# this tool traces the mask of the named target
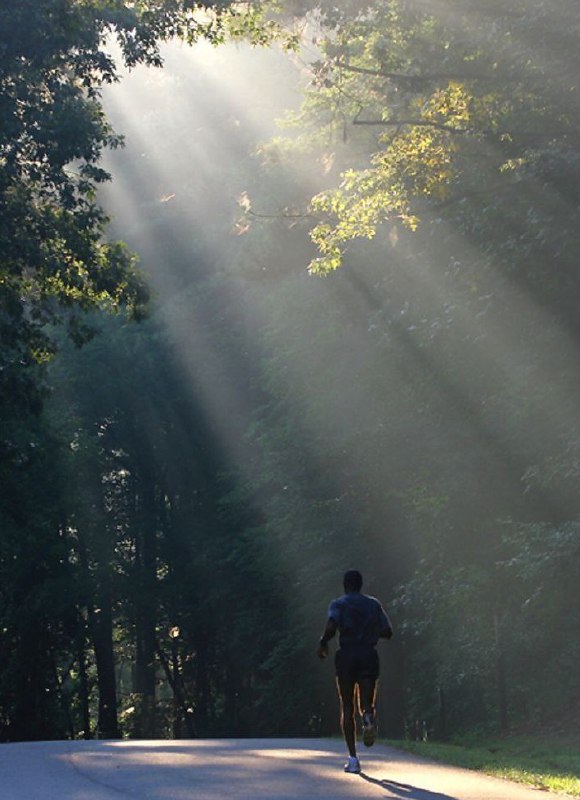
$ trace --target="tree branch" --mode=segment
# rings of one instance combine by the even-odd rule
[[[443,80],[477,80],[490,81],[497,80],[497,76],[478,74],[452,73],[434,73],[427,75],[413,75],[402,73],[389,72],[381,69],[374,70],[369,68],[359,67],[341,62],[337,60],[337,66],[343,70],[358,74],[362,74],[394,80],[413,82],[419,82]]]
[[[248,209],[245,213],[250,217],[258,219],[298,220],[309,219],[316,219],[318,218],[309,213],[289,213],[284,211],[277,213],[260,213],[254,212],[252,209]]]
[[[353,120],[353,125],[382,126],[402,127],[403,126],[417,126],[430,127],[454,133],[479,133],[485,136],[485,131],[477,131],[473,129],[463,128],[459,128],[433,121],[418,119],[381,120],[361,120],[356,117]]]
[[[444,123],[422,119],[406,119],[384,120],[380,119],[372,120],[360,120],[357,114],[352,121],[353,125],[393,127],[414,126],[430,127],[452,133],[477,135],[496,140],[505,135],[509,131],[495,131],[490,129],[464,128],[455,127]],[[514,140],[526,141],[530,143],[547,141],[568,135],[570,131],[562,129],[557,131],[553,130],[533,131],[516,131],[512,133]]]

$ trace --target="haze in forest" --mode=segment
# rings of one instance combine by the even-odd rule
[[[578,171],[575,31],[580,31],[580,12],[565,0],[548,12],[543,2],[480,5],[464,0],[452,18],[445,3],[375,3],[359,16],[355,4],[321,4],[316,28],[297,51],[243,44],[163,44],[163,69],[138,64],[102,90],[104,111],[125,147],[106,151],[102,163],[113,181],[98,185],[98,200],[112,220],[106,234],[136,254],[151,297],[142,321],[100,311],[95,296],[120,307],[114,286],[128,282],[125,250],[76,309],[77,283],[64,295],[62,320],[42,317],[58,352],[44,354],[35,410],[6,405],[13,445],[3,467],[12,487],[2,568],[6,581],[3,619],[16,655],[0,676],[7,739],[34,738],[26,717],[40,717],[38,735],[135,737],[321,735],[339,732],[332,668],[316,663],[315,650],[330,600],[341,593],[342,572],[354,566],[365,575],[364,589],[387,604],[396,636],[381,649],[380,731],[392,736],[446,738],[475,731],[575,728],[580,700],[578,621],[580,426],[578,352]],[[11,609],[25,597],[32,637],[25,637]],[[14,397],[37,395],[24,382],[11,384]],[[17,678],[20,661],[38,666]],[[31,334],[27,347],[38,355],[42,348]]]

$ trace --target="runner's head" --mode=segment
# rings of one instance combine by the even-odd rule
[[[348,570],[344,575],[343,579],[343,583],[345,592],[358,592],[362,587],[363,580],[360,572],[356,570]]]

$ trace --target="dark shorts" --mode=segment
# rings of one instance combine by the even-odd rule
[[[378,655],[374,647],[370,645],[353,645],[351,646],[344,646],[337,650],[335,657],[335,663],[336,675],[338,679],[348,681],[355,683],[360,679],[371,678],[377,679],[379,675],[379,660]]]

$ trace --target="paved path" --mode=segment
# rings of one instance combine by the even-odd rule
[[[322,739],[241,740],[52,742],[0,744],[0,799],[5,800],[201,800],[423,800],[544,800],[557,796],[467,771],[432,763],[378,744],[361,754],[362,775],[347,775],[342,772],[344,746],[338,741]]]

